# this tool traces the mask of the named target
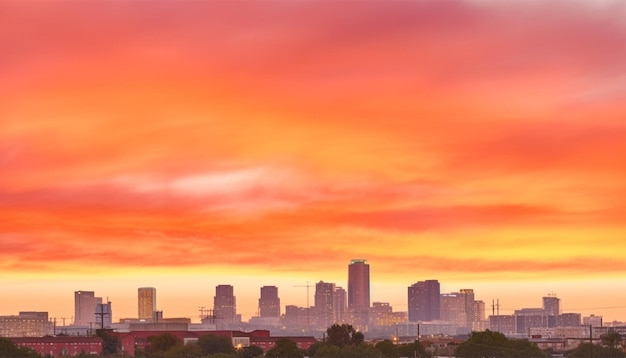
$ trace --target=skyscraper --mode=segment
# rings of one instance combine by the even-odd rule
[[[436,280],[428,280],[424,281],[420,281],[408,287],[408,319],[413,322],[422,321],[431,321],[440,319],[440,283]]]
[[[264,286],[260,288],[259,309],[259,315],[262,317],[280,317],[280,299],[278,296],[278,288],[275,286]]]
[[[142,287],[138,289],[138,318],[141,320],[147,320],[149,321],[153,319],[154,312],[156,312],[156,288],[152,287]]]
[[[314,297],[315,303],[314,309],[317,326],[319,328],[329,328],[335,321],[335,283],[326,283],[321,281],[316,283],[315,298]]]
[[[216,288],[216,293],[214,297],[214,314],[216,317],[218,325],[219,324],[229,325],[236,322],[236,298],[234,295],[234,291],[233,286],[229,285],[217,285]]]
[[[96,308],[97,300],[93,291],[75,291],[75,308],[74,325],[87,326],[96,322]]]
[[[370,267],[366,260],[362,259],[355,259],[350,262],[348,269],[348,307],[352,320],[352,325],[363,331],[367,331],[367,327],[369,322],[370,292]]]

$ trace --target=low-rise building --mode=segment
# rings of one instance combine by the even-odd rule
[[[52,333],[53,329],[53,323],[48,320],[48,312],[19,312],[19,315],[0,316],[0,337],[40,337]]]
[[[43,356],[55,357],[83,355],[88,354],[97,355],[102,353],[102,340],[98,337],[86,337],[64,336],[46,336],[42,337],[15,337],[9,338],[18,346],[29,348],[37,352]]]

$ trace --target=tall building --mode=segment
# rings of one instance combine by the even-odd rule
[[[479,301],[474,301],[474,320],[475,322],[484,321],[486,316],[485,315],[485,302],[481,300],[477,300]]]
[[[229,325],[235,323],[237,318],[236,309],[236,298],[234,295],[234,290],[232,285],[218,285],[216,288],[216,293],[214,297],[214,312],[218,325],[218,329],[220,325]]]
[[[138,319],[143,320],[151,321],[156,311],[156,288],[152,287],[142,287],[138,289]]]
[[[341,287],[336,286],[334,294],[334,304],[335,310],[334,315],[335,313],[334,321],[337,323],[346,323],[348,318],[347,299],[347,294],[346,290]]]
[[[335,283],[327,283],[320,281],[314,286],[316,287],[314,299],[315,322],[317,323],[317,327],[322,329],[330,327],[334,323],[336,323],[335,318]]]
[[[74,325],[84,326],[88,326],[97,322],[96,317],[96,305],[98,301],[93,291],[75,291],[74,295],[75,297],[75,308]]]
[[[370,293],[370,267],[366,260],[362,259],[355,259],[350,262],[348,269],[348,309],[352,319],[352,325],[363,331],[367,331],[367,327],[369,322]]]
[[[278,288],[275,286],[264,286],[260,288],[259,309],[259,317],[280,317],[280,300],[278,296]]]
[[[475,297],[473,289],[461,289],[459,293],[463,298],[464,310],[466,318],[466,327],[472,328],[473,323],[475,320],[475,311],[474,313],[475,305]]]
[[[545,312],[546,315],[551,316],[557,316],[561,313],[560,310],[560,299],[554,295],[550,295],[546,297],[543,297],[543,308]]]
[[[440,319],[447,322],[453,323],[457,325],[462,326],[466,325],[467,319],[467,315],[465,309],[465,296],[459,293],[446,293],[440,295]]]
[[[436,280],[427,280],[425,281],[419,281],[408,287],[408,317],[409,321],[414,322],[422,321],[425,322],[439,320],[441,307],[440,302],[440,283]]]

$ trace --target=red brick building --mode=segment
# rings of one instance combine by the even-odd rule
[[[48,355],[53,357],[66,356],[74,356],[82,353],[87,354],[102,354],[102,340],[98,337],[56,336],[58,337],[48,336],[43,337],[16,337],[10,338],[16,345],[32,349],[43,356]]]
[[[282,338],[288,338],[294,341],[300,349],[307,349],[317,340],[313,337],[271,337],[269,331],[265,330],[257,330],[250,332],[232,331],[228,330],[208,331],[185,331],[181,330],[175,331],[169,330],[167,331],[142,331],[120,332],[113,332],[120,340],[123,352],[132,356],[135,354],[135,349],[145,350],[149,343],[149,337],[168,333],[173,335],[181,341],[186,343],[196,341],[202,336],[207,335],[212,335],[228,337],[232,341],[234,346],[241,344],[243,347],[252,345],[260,347],[264,352],[273,347],[277,339]]]

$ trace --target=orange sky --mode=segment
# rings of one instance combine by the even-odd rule
[[[115,318],[136,316],[136,287],[157,286],[159,307],[168,316],[197,316],[197,306],[211,306],[216,284],[233,283],[243,318],[254,315],[260,286],[276,284],[284,304],[306,305],[305,290],[293,286],[325,280],[346,286],[348,260],[365,257],[371,263],[373,300],[391,303],[396,310],[406,310],[406,287],[419,280],[439,279],[445,292],[474,287],[478,300],[499,299],[505,310],[540,306],[542,296],[555,291],[565,309],[626,321],[626,45],[626,5],[622,1],[503,2],[487,1],[365,1],[135,2],[131,1],[41,2],[2,1],[0,7],[0,228],[0,314],[15,314],[20,310],[46,310],[56,317],[73,315],[73,290],[91,290],[112,300]]]

